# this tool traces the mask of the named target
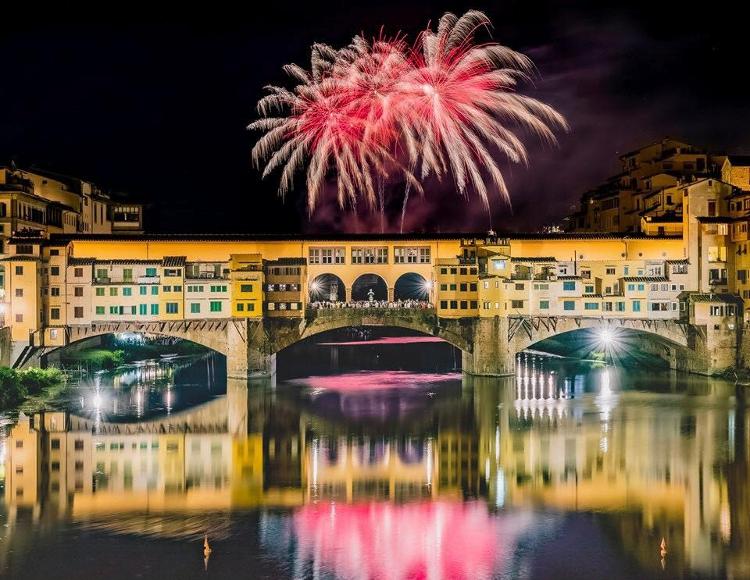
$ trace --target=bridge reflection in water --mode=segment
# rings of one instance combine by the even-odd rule
[[[274,555],[297,578],[321,569],[340,577],[490,577],[494,572],[542,565],[528,548],[564,529],[569,515],[594,514],[604,525],[606,542],[650,577],[662,569],[656,552],[662,536],[668,539],[669,555],[664,565],[672,576],[693,573],[717,576],[748,573],[750,561],[749,429],[743,391],[720,381],[663,374],[645,389],[633,390],[634,377],[606,368],[582,373],[552,365],[549,360],[529,356],[522,359],[517,376],[506,379],[368,373],[367,380],[383,388],[347,388],[347,379],[308,378],[301,384],[253,385],[229,380],[226,394],[193,408],[133,423],[108,422],[106,412],[98,417],[49,412],[20,420],[2,440],[5,467],[4,527],[0,533],[0,570],[15,574],[34,553],[29,538],[56,522],[69,522],[81,530],[134,537],[199,539],[209,529],[215,543],[232,542],[238,516],[258,513],[259,552]]]

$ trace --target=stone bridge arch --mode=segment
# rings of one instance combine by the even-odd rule
[[[231,334],[246,336],[245,321],[240,319],[207,319],[205,320],[183,320],[152,322],[108,322],[94,323],[87,325],[70,325],[65,328],[65,345],[47,350],[47,354],[89,338],[111,334],[126,333],[153,334],[161,336],[185,339],[215,351],[228,357],[231,344],[229,339]]]
[[[689,325],[672,320],[624,319],[615,319],[583,317],[509,317],[508,330],[508,342],[512,344],[517,352],[524,350],[543,340],[584,329],[602,330],[609,329],[615,332],[632,332],[645,334],[656,340],[684,348],[690,348],[690,336]]]
[[[309,310],[302,322],[279,319],[270,321],[267,330],[270,354],[275,354],[296,343],[321,333],[342,328],[365,326],[401,328],[440,338],[464,352],[470,352],[473,347],[473,323],[469,320],[450,320],[438,318],[434,309],[372,308],[337,308],[329,309]]]

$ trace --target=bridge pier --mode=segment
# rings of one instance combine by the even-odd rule
[[[258,377],[270,377],[276,373],[276,355],[271,350],[264,325],[263,320],[236,319],[227,328],[227,374],[229,378],[240,379]]]
[[[462,368],[464,373],[477,376],[505,376],[515,374],[515,361],[516,351],[508,341],[508,317],[495,317],[493,318],[481,318],[473,320],[472,341],[473,347],[471,351],[462,351]]]

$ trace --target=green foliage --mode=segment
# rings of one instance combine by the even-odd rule
[[[52,389],[64,384],[65,378],[62,372],[55,368],[46,369],[32,368],[21,370],[17,370],[6,367],[0,367],[0,410],[6,411],[16,408],[28,398],[41,395]]]
[[[123,364],[125,360],[124,350],[109,350],[96,348],[91,349],[77,350],[66,354],[61,360],[64,366],[82,365],[92,370],[111,370]]]

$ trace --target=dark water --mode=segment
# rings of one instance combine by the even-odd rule
[[[0,513],[0,576],[23,578],[354,578],[358,579],[605,578],[745,578],[750,576],[749,428],[744,389],[722,381],[668,373],[587,367],[534,356],[520,361],[517,376],[504,379],[468,378],[452,371],[453,361],[432,362],[446,353],[424,343],[398,343],[405,362],[383,369],[384,351],[372,345],[360,351],[364,372],[343,365],[282,381],[245,384],[223,378],[221,366],[204,358],[141,366],[122,376],[89,379],[60,403],[69,415],[45,414],[46,430],[40,429],[41,417],[8,429],[2,442],[5,493]],[[203,541],[206,533],[213,552],[205,559]]]

